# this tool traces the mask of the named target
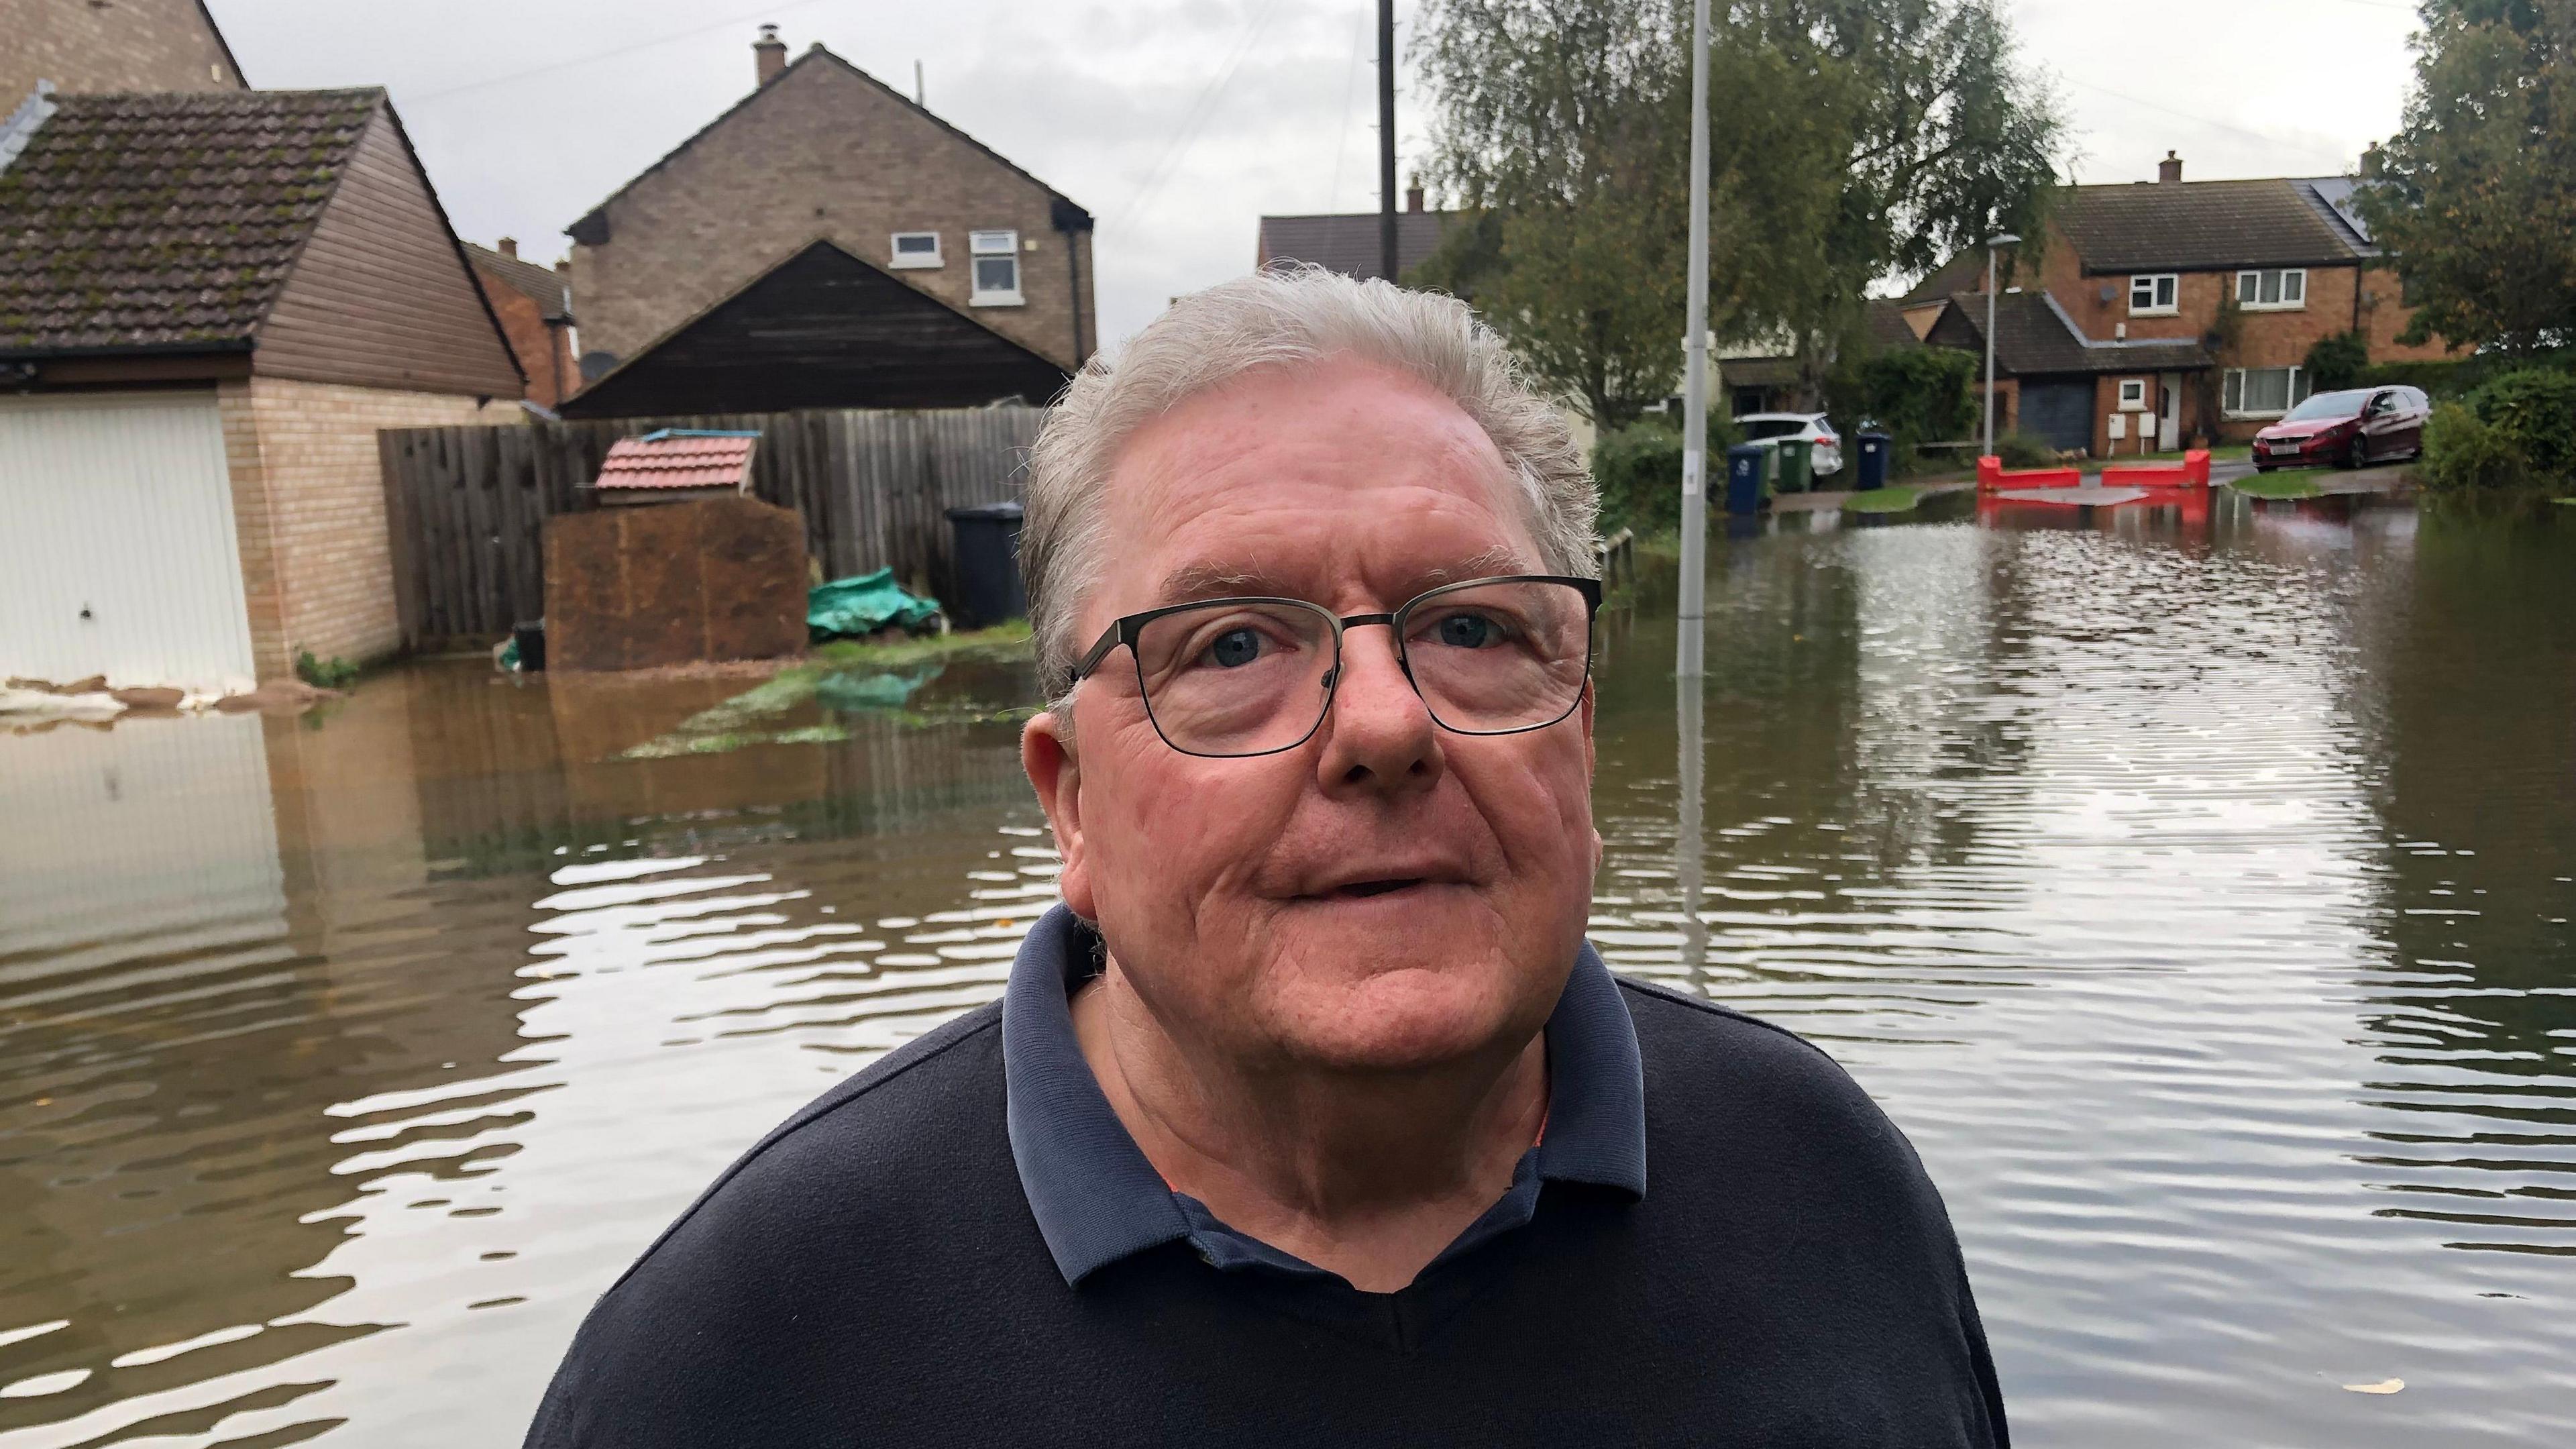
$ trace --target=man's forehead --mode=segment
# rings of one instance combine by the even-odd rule
[[[1327,561],[1220,557],[1192,559],[1167,571],[1156,585],[1156,596],[1163,602],[1188,602],[1196,599],[1232,596],[1308,597],[1329,580],[1318,579],[1316,565]],[[1425,560],[1403,569],[1403,584],[1414,593],[1465,580],[1530,570],[1534,562],[1507,544],[1494,544],[1470,554],[1450,557],[1445,561]]]

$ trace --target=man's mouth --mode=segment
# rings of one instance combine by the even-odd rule
[[[1426,884],[1420,876],[1360,881],[1343,885],[1328,893],[1326,898],[1343,899],[1361,899],[1389,894]]]

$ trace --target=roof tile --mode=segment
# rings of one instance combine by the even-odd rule
[[[372,90],[68,95],[0,177],[0,355],[246,344],[274,300],[384,95]]]

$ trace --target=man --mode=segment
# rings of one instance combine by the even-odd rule
[[[1024,561],[1049,709],[1025,729],[1023,759],[1063,854],[1062,901],[1028,936],[1001,1001],[924,1036],[810,1105],[733,1167],[597,1305],[530,1432],[531,1445],[1424,1444],[2003,1445],[2004,1412],[1959,1253],[1938,1197],[1903,1138],[1829,1059],[1788,1034],[1697,999],[1612,978],[1582,938],[1601,847],[1591,821],[1591,487],[1572,439],[1458,302],[1309,270],[1254,276],[1190,297],[1070,388],[1032,456]]]

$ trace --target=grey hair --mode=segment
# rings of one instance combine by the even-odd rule
[[[1379,364],[1425,383],[1459,406],[1493,442],[1518,483],[1547,570],[1589,578],[1598,570],[1591,542],[1599,503],[1587,461],[1556,406],[1531,387],[1498,334],[1455,298],[1300,266],[1265,270],[1184,297],[1112,356],[1095,355],[1059,399],[1031,450],[1020,552],[1040,677],[1052,707],[1062,707],[1078,652],[1090,642],[1071,637],[1081,603],[1098,583],[1104,565],[1103,496],[1116,456],[1136,431],[1186,400],[1259,368],[1306,366],[1337,355]]]

